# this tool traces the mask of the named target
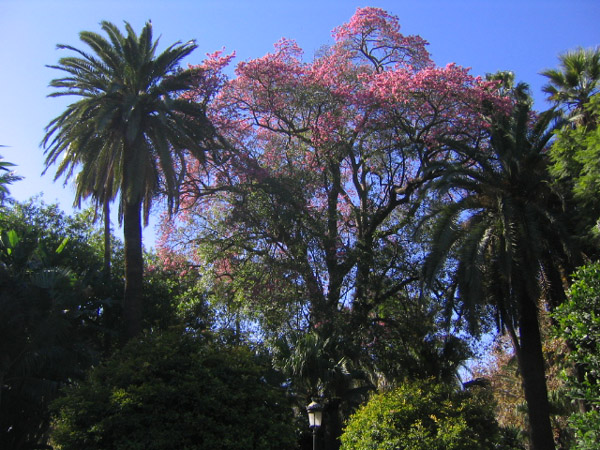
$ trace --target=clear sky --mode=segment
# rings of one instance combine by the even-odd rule
[[[81,30],[99,31],[100,20],[108,20],[120,25],[127,20],[138,32],[147,20],[152,20],[154,31],[164,47],[178,41],[196,40],[199,47],[186,61],[193,64],[201,62],[206,53],[225,48],[227,52],[236,51],[238,62],[259,57],[272,50],[273,43],[284,37],[296,40],[309,60],[320,46],[331,43],[331,29],[349,20],[358,7],[371,6],[382,8],[398,17],[404,34],[418,34],[430,43],[429,50],[438,66],[453,62],[472,69],[472,74],[481,75],[499,70],[513,70],[518,80],[530,83],[539,109],[546,108],[540,88],[545,82],[539,71],[557,66],[557,55],[575,47],[595,47],[600,45],[600,0],[393,0],[385,1],[321,0],[14,0],[0,0],[0,143],[8,148],[0,148],[0,155],[18,165],[17,172],[26,178],[9,188],[13,197],[22,201],[43,191],[46,203],[58,201],[63,209],[70,213],[74,192],[71,186],[63,187],[62,179],[53,183],[54,167],[42,177],[44,155],[39,145],[46,125],[63,110],[69,100],[48,98],[48,82],[61,73],[46,67],[69,53],[56,50],[57,43],[86,48],[77,38]],[[152,245],[152,230],[145,230],[145,243]]]

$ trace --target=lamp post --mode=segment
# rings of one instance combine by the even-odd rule
[[[313,450],[317,450],[317,429],[321,426],[322,420],[322,413],[323,409],[322,405],[316,402],[312,401],[307,407],[307,411],[309,420],[309,426],[312,430],[313,440]]]

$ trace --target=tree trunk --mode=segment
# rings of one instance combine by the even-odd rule
[[[104,274],[107,281],[110,280],[111,272],[111,240],[110,217],[110,203],[108,199],[106,199],[103,206],[104,226]]]
[[[138,335],[142,329],[142,297],[143,275],[142,237],[141,214],[141,201],[138,201],[126,204],[123,217],[124,225],[125,269],[125,284],[123,310],[125,325],[125,338],[128,340]]]
[[[341,403],[340,399],[331,399],[327,404],[323,413],[323,426],[321,432],[321,444],[318,449],[334,450],[338,450],[341,444],[340,437],[343,432],[343,420],[341,416]]]
[[[520,350],[517,354],[528,411],[531,450],[554,450],[555,446],[550,419],[550,410],[545,375],[544,360],[539,325],[537,305],[531,298],[524,298],[520,303],[520,310],[521,314],[519,326],[520,336]]]

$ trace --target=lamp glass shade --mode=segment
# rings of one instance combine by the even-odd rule
[[[321,405],[313,401],[307,408],[309,423],[310,428],[320,427],[322,423],[322,409]]]
[[[322,422],[322,411],[315,411],[309,414],[309,419],[310,427],[320,427]]]

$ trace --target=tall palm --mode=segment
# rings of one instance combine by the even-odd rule
[[[157,55],[158,41],[153,41],[151,23],[147,23],[138,37],[129,24],[125,22],[126,36],[112,23],[103,21],[100,26],[109,38],[87,31],[80,32],[80,39],[93,51],[89,53],[68,45],[59,45],[58,49],[72,50],[77,55],[61,58],[58,64],[50,67],[66,72],[66,76],[51,81],[50,85],[58,89],[49,96],[75,96],[79,99],[67,107],[65,111],[49,123],[42,144],[46,150],[46,168],[60,160],[56,175],[70,177],[80,168],[76,181],[78,199],[90,194],[104,203],[120,193],[119,218],[123,221],[125,248],[125,272],[124,313],[127,338],[141,332],[143,267],[142,252],[142,213],[146,225],[152,202],[159,193],[166,193],[170,210],[176,206],[179,184],[185,172],[188,153],[201,158],[204,152],[200,145],[211,129],[202,105],[187,100],[180,95],[191,87],[194,76],[192,71],[179,69],[180,62],[197,47],[193,40],[182,45],[179,41]]]
[[[591,120],[584,107],[592,96],[600,91],[600,47],[593,49],[587,49],[579,48],[559,56],[560,68],[546,70],[540,73],[548,78],[548,83],[543,87],[543,91],[548,94],[548,98],[558,106],[564,108],[568,113],[569,118],[576,124],[588,125]]]
[[[572,255],[569,234],[561,221],[561,203],[547,181],[547,146],[552,134],[551,126],[552,113],[542,114],[532,125],[531,102],[524,85],[519,85],[513,90],[516,102],[512,114],[495,119],[492,124],[489,153],[467,151],[468,162],[444,165],[445,174],[434,186],[439,193],[452,192],[460,198],[441,208],[436,217],[432,248],[425,265],[426,280],[431,282],[445,261],[455,261],[455,277],[465,314],[474,325],[488,306],[492,306],[502,330],[508,331],[513,342],[521,373],[528,409],[532,448],[536,450],[554,449],[554,444],[551,427],[540,332],[539,312],[544,300],[550,305],[558,303],[564,295],[561,275],[571,262]]]

